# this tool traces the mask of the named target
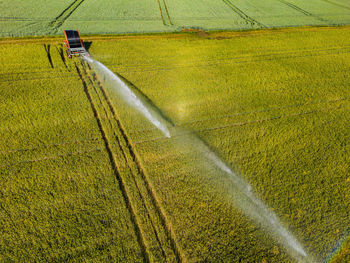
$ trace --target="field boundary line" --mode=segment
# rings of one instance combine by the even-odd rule
[[[175,234],[161,206],[158,198],[154,190],[154,188],[151,184],[148,177],[147,177],[143,167],[141,164],[140,159],[135,150],[132,143],[128,136],[112,103],[107,93],[101,84],[99,85],[105,99],[111,111],[119,129],[127,145],[126,145],[128,149],[129,153],[133,159],[138,171],[142,178],[145,184],[148,194],[151,198],[152,203],[156,210],[158,214],[164,229],[167,237],[169,240],[177,260],[177,262],[185,262],[184,256],[179,247],[176,241]]]
[[[233,11],[237,14],[244,20],[248,23],[252,24],[250,25],[252,26],[257,25],[262,28],[268,28],[265,25],[259,22],[253,18],[249,16],[245,13],[239,8],[235,5],[229,0],[223,0],[224,3]]]
[[[298,6],[291,3],[285,0],[277,0],[280,2],[301,13],[307,16],[310,16],[315,18],[323,22],[328,22],[328,21],[313,14],[299,7]]]
[[[85,0],[74,0],[74,2],[73,2],[65,9],[53,20],[49,23],[49,26],[52,27],[51,33],[53,32],[57,32],[57,29],[62,26],[62,25],[73,13]]]
[[[147,251],[143,236],[142,235],[140,227],[137,222],[136,217],[136,213],[131,201],[128,195],[125,184],[119,172],[118,173],[117,163],[113,154],[112,148],[109,142],[101,120],[95,105],[89,92],[87,84],[83,77],[81,72],[77,64],[75,63],[76,70],[81,80],[83,85],[84,91],[88,99],[102,136],[105,144],[105,148],[108,154],[112,168],[116,177],[123,196],[123,198],[128,209],[130,214],[130,219],[133,224],[135,232],[143,257],[146,262],[150,262],[149,255]]]
[[[145,201],[140,189],[140,185],[135,178],[136,176],[134,173],[129,161],[127,157],[121,142],[112,123],[110,118],[108,117],[108,113],[102,100],[95,86],[95,82],[91,79],[91,75],[86,72],[84,67],[84,72],[87,76],[88,79],[92,86],[104,111],[106,116],[106,120],[108,121],[110,127],[113,132],[113,136],[117,143],[120,150],[122,156],[125,162],[130,173],[131,174],[133,175],[132,178],[137,190],[137,193],[141,201],[143,207],[147,212],[147,217],[151,226],[157,242],[162,254],[166,261],[166,254],[160,241],[158,233],[152,219],[151,218],[149,209]],[[102,86],[101,86],[98,81],[96,85],[101,92],[106,102],[107,102]],[[119,129],[119,124],[118,127]]]

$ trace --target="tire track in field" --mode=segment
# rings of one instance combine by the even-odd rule
[[[158,6],[160,13],[161,18],[164,25],[167,26],[171,26],[173,25],[167,6],[165,0],[157,0]]]
[[[93,71],[91,76],[89,73],[90,81],[96,83],[98,88],[102,95],[104,100],[107,104],[108,110],[112,115],[116,125],[114,129],[114,135],[119,142],[120,147],[124,161],[128,164],[129,169],[133,174],[135,184],[137,188],[143,206],[148,213],[148,218],[152,226],[155,237],[162,251],[165,261],[169,258],[168,254],[170,253],[170,262],[182,262],[183,260],[179,247],[176,243],[172,229],[167,222],[169,222],[159,204],[160,203],[147,177],[136,153],[133,148],[132,144],[126,133],[124,128],[109,97],[95,73]],[[167,252],[164,251],[161,239],[166,243]],[[158,222],[159,223],[153,223],[154,219],[149,216],[151,212]],[[111,121],[110,125],[113,130],[113,128]],[[150,203],[147,206],[146,200]],[[154,226],[158,224],[158,229]],[[144,188],[144,192],[140,190]],[[136,180],[137,177],[140,180]]]
[[[122,157],[121,159],[128,165],[128,169],[131,174],[133,173],[131,168],[129,164],[129,162],[118,135],[116,133],[114,126],[111,121],[112,120],[108,117],[108,111],[105,107],[103,101],[100,96],[98,90],[96,89],[94,81],[92,80],[90,75],[87,75],[87,72],[83,72],[89,77],[87,77],[97,96],[100,104],[101,105],[106,116],[106,120],[108,120],[109,127],[113,132],[114,139],[116,140],[119,151],[120,150]],[[153,222],[151,218],[150,217],[149,212],[147,211],[147,215],[148,221],[149,221],[159,247],[160,247],[162,254],[162,255],[166,260],[166,255],[164,250],[162,246],[157,232]],[[143,197],[141,193],[140,187],[135,178],[135,176],[133,176],[133,182],[136,187],[137,191],[137,194],[142,203],[142,207],[146,210],[148,210],[147,206]],[[98,87],[101,91],[101,87],[99,84]],[[148,250],[150,250],[149,248],[148,246]]]
[[[94,92],[96,95],[98,99],[99,103],[103,109],[106,118],[105,118],[108,123],[110,130],[113,131],[113,136],[117,143],[118,149],[120,149],[121,155],[122,153],[122,158],[126,164],[128,164],[129,168],[129,172],[132,173],[132,170],[129,164],[128,159],[125,152],[124,152],[120,139],[115,130],[114,126],[111,121],[111,120],[108,116],[108,111],[104,105],[103,100],[101,98],[97,89],[103,90],[101,86],[97,83],[98,88],[95,87],[95,83],[87,72],[85,68],[85,66],[83,66],[84,75],[87,76],[88,81],[89,79],[90,84],[93,88]],[[166,256],[160,241],[154,225],[153,222],[150,217],[149,213],[147,213],[147,216],[152,228],[158,244],[161,249],[163,257],[166,258]],[[140,188],[135,179],[135,177],[133,177],[133,182],[137,189],[137,193],[142,203],[143,207],[147,210],[147,206],[146,206],[144,198],[142,196]]]
[[[52,29],[49,33],[53,33],[57,32],[58,28],[60,28],[62,25],[73,13],[85,0],[74,0],[71,4],[58,15],[54,20],[49,23],[49,26],[53,28]]]
[[[242,19],[246,21],[246,23],[252,25],[250,26],[254,26],[256,25],[260,27],[261,28],[266,28],[268,27],[261,23],[249,16],[245,13],[239,8],[235,5],[229,0],[223,0],[224,3],[232,10],[242,18]]]
[[[280,2],[301,13],[305,15],[306,16],[314,17],[315,18],[320,21],[324,22],[328,22],[328,21],[313,14],[299,7],[298,6],[291,3],[285,0],[277,0]]]
[[[121,190],[124,201],[130,214],[130,216],[139,245],[141,249],[142,254],[145,262],[150,262],[149,256],[144,241],[144,237],[142,236],[140,227],[137,222],[136,217],[136,212],[134,207],[131,201],[126,188],[125,183],[122,178],[121,175],[117,169],[117,162],[113,154],[112,148],[106,134],[105,129],[103,126],[101,118],[98,112],[91,95],[87,84],[78,65],[75,63],[76,70],[78,75],[82,82],[83,88],[89,102],[92,110],[97,122],[100,131],[105,145],[105,149],[108,154],[112,168],[117,179],[119,186]]]

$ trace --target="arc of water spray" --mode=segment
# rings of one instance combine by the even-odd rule
[[[306,251],[293,235],[281,224],[276,214],[271,211],[254,193],[251,186],[244,179],[239,176],[214,153],[199,137],[192,135],[190,139],[195,141],[194,144],[197,145],[197,150],[201,152],[205,157],[213,162],[219,169],[225,173],[229,181],[231,181],[234,187],[235,197],[234,203],[247,215],[256,222],[276,238],[278,242],[286,248],[290,255],[300,262],[314,262],[314,259],[307,255]]]
[[[145,103],[140,100],[137,96],[122,80],[103,64],[96,60],[91,58],[92,57],[83,56],[83,59],[92,64],[95,68],[95,69],[99,71],[107,77],[114,84],[113,86],[122,98],[131,106],[137,110],[168,138],[172,137],[167,127],[162,120],[159,119],[159,117],[152,115]]]
[[[260,224],[279,241],[296,260],[303,262],[314,262],[314,260],[309,257],[303,247],[291,233],[287,229],[283,227],[278,218],[273,212],[269,210],[267,206],[253,193],[252,188],[244,179],[239,176],[227,165],[198,137],[192,134],[188,135],[191,139],[193,146],[217,167],[223,171],[227,175],[238,198],[235,201],[239,208],[251,218]],[[140,112],[158,129],[167,137],[170,138],[170,133],[165,123],[167,122],[160,116],[156,116],[149,110],[151,107],[147,102],[143,102],[123,81],[103,64],[89,57],[85,56],[82,58],[94,66],[95,70],[107,78],[111,81],[115,89],[128,104]]]

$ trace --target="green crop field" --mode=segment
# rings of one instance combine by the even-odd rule
[[[91,64],[78,58],[67,59],[61,38],[0,39],[0,235],[0,262],[62,261],[77,262],[295,262],[278,238],[248,216],[236,202],[239,198],[230,177],[206,158],[210,149],[251,185],[254,193],[277,215],[281,222],[297,239],[315,261],[345,262],[349,257],[350,201],[350,116],[349,112],[350,26],[338,27],[263,30],[242,32],[209,32],[124,36],[88,36],[83,39],[89,44],[89,53],[117,74],[133,91],[151,104],[154,112],[163,117],[172,137],[167,138],[141,115],[121,99],[114,87]],[[186,8],[177,1],[166,1],[173,26],[193,21],[191,13],[180,11],[177,16],[172,10]],[[97,1],[83,1],[62,26],[85,14],[83,10]],[[135,15],[153,18],[154,9],[134,9]],[[347,1],[319,1],[334,6],[345,6]],[[332,15],[322,13],[320,6],[318,18],[329,19]],[[270,26],[262,13],[258,21]],[[202,5],[197,8],[202,12],[211,5]],[[124,7],[130,10],[134,3],[129,1]],[[157,24],[155,20],[148,24],[150,30]],[[69,0],[56,5],[58,11]],[[294,5],[305,3],[301,1],[288,1]],[[221,4],[222,11],[216,15],[227,16]],[[93,30],[102,30],[97,22]],[[119,16],[131,17],[120,11]]]
[[[153,32],[171,32],[185,30],[192,28],[207,30],[242,30],[262,28],[314,25],[341,25],[350,23],[350,2],[346,0],[225,0],[141,0],[124,1],[120,0],[65,0],[51,2],[40,0],[29,1],[25,0],[14,0],[10,1],[0,0],[0,36],[55,35],[61,35],[64,29],[79,29],[81,33],[92,34],[146,33]]]

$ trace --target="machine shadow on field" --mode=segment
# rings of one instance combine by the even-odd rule
[[[51,68],[55,68],[54,67],[52,60],[50,51],[51,49],[51,45],[49,44],[45,44],[43,45],[47,56],[48,60],[50,64]]]
[[[92,41],[84,41],[84,46],[87,52],[89,52],[89,50],[92,44]]]

